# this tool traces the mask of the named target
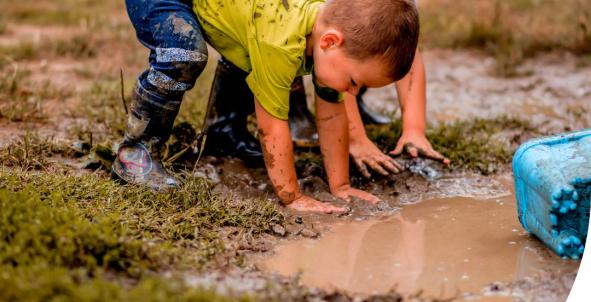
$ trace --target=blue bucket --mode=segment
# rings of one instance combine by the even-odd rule
[[[584,130],[532,140],[520,146],[514,155],[512,165],[514,176],[517,205],[519,221],[528,232],[536,236],[561,257],[579,259],[583,253],[589,225],[589,215],[591,199],[591,129]]]

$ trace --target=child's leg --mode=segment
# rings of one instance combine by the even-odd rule
[[[162,166],[160,151],[167,140],[180,106],[184,92],[192,88],[197,78],[203,70],[207,61],[207,49],[200,26],[190,6],[190,0],[156,0],[152,1],[136,0],[126,0],[128,13],[141,43],[150,49],[149,62],[151,67],[140,75],[132,98],[125,137],[118,151],[117,158],[112,168],[113,176],[127,182],[138,183],[156,189],[176,186],[177,182]]]
[[[247,73],[222,57],[218,62],[208,102],[208,110],[205,124],[209,127],[205,129],[207,136],[204,153],[219,156],[235,156],[250,164],[263,165],[263,156],[259,141],[247,130],[247,117],[254,112],[254,97],[246,82]]]

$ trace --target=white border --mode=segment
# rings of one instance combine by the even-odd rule
[[[582,260],[574,283],[570,293],[567,299],[568,302],[586,302],[591,301],[591,246],[586,246]],[[587,239],[591,239],[588,236]],[[590,226],[591,228],[591,221]]]

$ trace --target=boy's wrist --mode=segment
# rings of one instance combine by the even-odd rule
[[[412,125],[414,126],[411,126],[403,127],[402,132],[404,134],[416,134],[425,135],[426,131],[424,126]]]

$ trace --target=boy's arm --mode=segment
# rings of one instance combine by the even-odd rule
[[[403,129],[403,134],[399,140],[395,149],[389,153],[396,156],[406,150],[410,155],[415,157],[419,155],[429,157],[441,161],[445,164],[449,164],[449,160],[434,150],[425,135],[426,121],[425,113],[426,103],[426,90],[425,71],[420,52],[417,51],[411,69],[407,75],[396,84],[398,96],[402,111]],[[349,121],[350,145],[350,153],[362,174],[367,177],[371,177],[367,166],[385,176],[389,172],[396,173],[403,168],[398,163],[388,156],[381,152],[367,136],[357,106],[355,96],[345,93],[345,102]]]
[[[391,173],[397,173],[403,170],[402,166],[392,158],[381,151],[367,136],[359,111],[355,96],[345,92],[344,99],[349,126],[349,137],[350,139],[349,152],[359,171],[367,178],[371,177],[368,166],[373,170],[385,176]]]
[[[344,103],[334,103],[328,102],[316,96],[315,100],[316,108],[316,120],[321,150],[330,188],[332,194],[340,198],[350,201],[350,197],[357,197],[373,203],[378,202],[379,198],[369,193],[357,189],[351,188],[349,181],[348,148],[349,144],[348,121]]]
[[[398,155],[405,151],[409,153],[413,157],[422,156],[443,162],[445,164],[450,164],[449,160],[433,149],[425,134],[426,124],[426,79],[424,66],[420,52],[417,50],[412,66],[408,74],[402,79],[396,83],[396,88],[401,109],[403,126],[402,135],[395,148],[390,154],[394,155]]]
[[[304,195],[300,191],[294,166],[294,159],[292,143],[287,121],[281,120],[272,116],[255,99],[255,108],[261,143],[265,162],[270,179],[278,196],[284,204],[293,209],[300,211],[313,211],[329,213],[338,212],[344,212],[346,209],[326,204]]]

